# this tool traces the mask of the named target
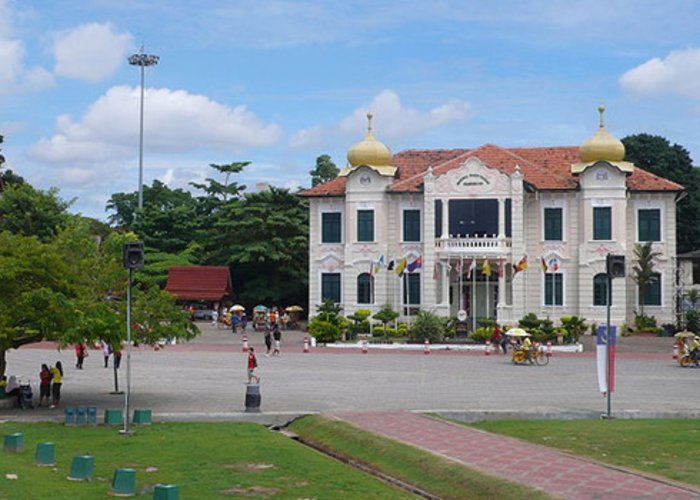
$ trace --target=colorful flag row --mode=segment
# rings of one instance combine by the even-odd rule
[[[397,275],[402,276],[406,271],[410,273],[422,267],[423,262],[422,255],[409,262],[407,256],[400,259],[391,259],[386,265],[384,255],[381,255],[377,262],[372,262],[370,265],[370,275],[378,274],[381,270],[386,267],[387,271],[395,271]]]

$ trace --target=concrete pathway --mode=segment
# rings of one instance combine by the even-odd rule
[[[611,467],[589,460],[575,457],[549,448],[408,412],[342,412],[334,416],[370,432],[408,444],[455,461],[487,474],[527,485],[544,491],[556,497],[570,499],[624,499],[647,498],[680,499],[700,499],[700,490],[673,484],[665,481]]]

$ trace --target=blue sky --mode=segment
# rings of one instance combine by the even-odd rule
[[[643,0],[395,1],[212,1],[63,0],[54,2],[0,0],[0,134],[5,135],[5,164],[41,188],[58,187],[65,198],[75,198],[74,211],[105,219],[104,204],[112,193],[137,189],[139,72],[125,61],[143,42],[146,52],[160,55],[160,63],[146,71],[144,178],[149,185],[155,177],[177,188],[212,174],[209,164],[252,160],[241,179],[252,190],[258,181],[288,187],[307,186],[316,157],[327,152],[341,168],[348,148],[363,137],[367,110],[374,112],[374,134],[395,152],[409,148],[468,148],[490,143],[506,146],[578,145],[596,131],[598,103],[605,103],[607,129],[618,137],[641,132],[659,134],[686,147],[700,165],[700,2]]]

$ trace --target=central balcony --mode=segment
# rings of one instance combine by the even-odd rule
[[[500,255],[511,252],[512,242],[510,237],[499,237],[495,235],[489,236],[473,236],[459,237],[437,238],[435,241],[436,252],[443,254],[458,254],[462,253],[469,254],[477,253],[487,255]]]

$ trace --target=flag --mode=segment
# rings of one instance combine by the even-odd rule
[[[597,370],[599,389],[601,393],[608,393],[608,387],[610,392],[614,392],[614,367],[616,336],[616,327],[611,324],[610,332],[610,336],[607,335],[607,325],[600,325],[597,330],[596,341],[596,348]],[[610,349],[610,379],[608,382],[607,355],[606,346]]]
[[[498,277],[500,278],[504,278],[505,276],[505,261],[501,260],[498,263]]]
[[[407,260],[405,256],[404,258],[400,259],[396,265],[395,272],[400,276],[402,275],[407,265]]]
[[[414,270],[422,267],[422,256],[419,256],[413,261],[409,264],[408,265],[408,272],[410,273],[414,271]]]
[[[548,269],[548,267],[544,257],[541,257],[541,268],[543,273],[547,273]]]
[[[527,256],[525,255],[516,263],[518,264],[513,264],[514,274],[517,274],[518,272],[526,270],[528,267]]]
[[[387,270],[390,271],[392,271],[394,268],[395,264],[395,260],[393,259],[391,260],[390,260],[387,266]]]
[[[488,260],[486,259],[482,265],[482,274],[488,277],[490,277],[492,273],[492,271]]]
[[[476,266],[476,260],[474,257],[471,262],[468,269],[467,274],[467,279],[471,279],[473,271],[475,270]]]
[[[384,266],[384,255],[382,254],[378,260],[374,265],[374,274],[377,274]]]

